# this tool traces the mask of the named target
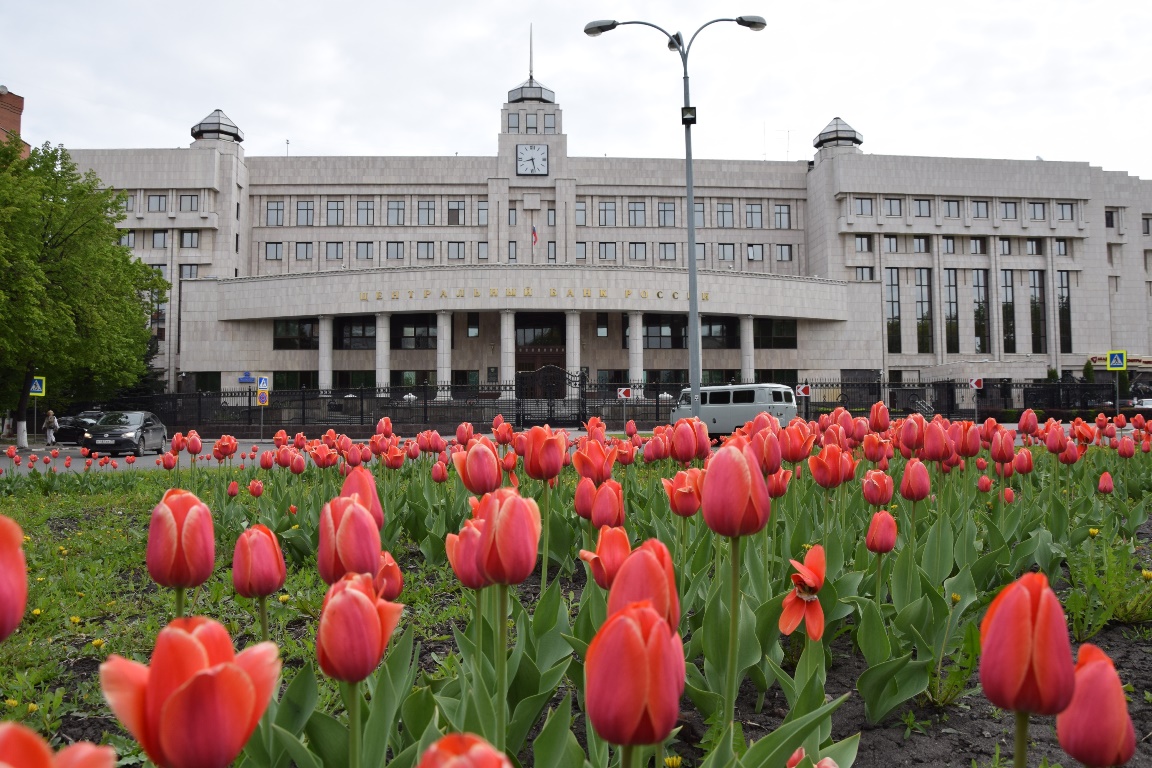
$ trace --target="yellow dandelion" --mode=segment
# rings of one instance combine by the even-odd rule
[[[958,604],[962,598],[960,594],[953,592],[951,595],[951,601],[953,605]]]
[[[60,549],[60,553],[63,557],[64,556],[68,555],[69,551],[68,549],[62,548]]]
[[[26,543],[31,542],[32,538],[28,535],[24,535],[22,540]]]
[[[682,758],[677,755],[671,755],[664,758],[664,765],[668,768],[680,768],[682,763]]]
[[[288,603],[291,599],[289,595],[280,595],[278,599],[280,603],[284,604]]]
[[[1099,528],[1090,528],[1088,532],[1091,538],[1096,538],[1099,533]]]
[[[6,706],[10,708],[15,708],[20,703],[16,700],[10,698],[5,700]]]
[[[1152,570],[1146,569],[1142,569],[1141,574],[1142,578],[1147,582],[1152,581]]]
[[[70,617],[70,622],[75,625],[78,625],[81,621],[80,617],[75,615]]]
[[[81,592],[76,592],[77,596],[83,598],[85,595],[85,593]]]
[[[115,600],[110,600],[104,605],[109,606],[114,606],[116,602]]]
[[[58,546],[58,551],[62,553],[66,551],[64,547],[62,546]]]
[[[29,703],[27,706],[27,711],[29,714],[37,712],[39,709],[38,705],[34,703]]]
[[[38,582],[42,582],[45,580],[44,577],[37,577],[36,580]]]
[[[104,644],[104,640],[99,638],[92,640],[92,646],[97,649],[101,648]]]
[[[300,529],[298,524],[295,525],[293,525],[291,529],[294,530]]]
[[[35,616],[40,616],[42,612],[41,609],[37,608],[32,610],[32,615]]]

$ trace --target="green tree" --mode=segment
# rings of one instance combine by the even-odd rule
[[[0,142],[0,273],[6,277],[0,284],[0,403],[17,406],[17,443],[27,445],[28,392],[34,375],[47,376],[49,399],[53,392],[72,391],[94,399],[106,396],[117,389],[135,384],[147,373],[145,357],[150,335],[149,318],[154,303],[169,287],[154,269],[135,259],[128,248],[121,246],[115,224],[124,217],[122,196],[103,186],[93,171],[81,175],[65,149],[45,144],[20,159],[20,141]]]

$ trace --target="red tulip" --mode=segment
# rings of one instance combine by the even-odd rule
[[[273,441],[274,447],[277,449],[287,445],[289,441],[286,431],[284,429],[280,429],[274,434]]]
[[[469,441],[473,438],[474,433],[474,429],[472,424],[468,422],[461,422],[456,429],[456,440],[459,445],[467,445]]]
[[[238,449],[238,445],[235,437],[228,435],[223,435],[214,443],[213,450],[214,455],[219,451],[220,456],[224,458],[228,458],[234,455]]]
[[[925,435],[925,426],[923,417],[918,414],[913,414],[901,422],[900,429],[900,441],[903,446],[913,451],[920,449],[924,445]]]
[[[602,419],[597,416],[592,416],[584,426],[589,439],[596,442],[604,443],[606,440],[606,427]]]
[[[824,583],[826,572],[826,559],[823,547],[818,544],[809,549],[802,564],[794,559],[790,561],[797,573],[790,575],[795,587],[784,599],[779,622],[779,629],[784,635],[789,635],[804,621],[807,635],[813,641],[820,641],[824,628],[824,614],[817,595]]]
[[[339,495],[348,497],[354,494],[358,496],[362,505],[369,511],[378,528],[383,528],[384,522],[384,514],[376,486],[374,475],[367,469],[360,465],[351,469],[344,481]]]
[[[1015,450],[1015,433],[1001,428],[995,431],[992,438],[990,450],[991,457],[993,461],[999,464],[1005,464],[1010,463],[1014,460]]]
[[[324,599],[319,620],[316,639],[317,660],[321,669],[327,677],[346,682],[357,683],[370,675],[380,663],[392,634],[397,625],[404,605],[380,599],[374,590],[372,577],[365,573],[349,574],[331,586]]]
[[[807,461],[813,480],[823,488],[829,489],[838,487],[841,483],[841,456],[843,452],[838,445],[825,445],[816,456],[810,456]]]
[[[958,438],[955,442],[955,450],[961,456],[966,458],[977,456],[980,452],[981,444],[979,427],[972,422],[964,421],[959,423],[958,434]]]
[[[231,499],[237,496],[239,492],[239,487],[237,481],[233,480],[228,484],[227,489],[227,494]]]
[[[1013,467],[1016,472],[1023,475],[1030,474],[1033,470],[1033,456],[1030,450],[1026,449],[1022,449],[1016,453],[1013,462]]]
[[[943,461],[949,458],[954,449],[950,444],[942,423],[938,419],[934,419],[925,428],[922,455],[924,461]]]
[[[626,437],[630,438],[637,433],[637,428],[634,420],[629,419],[626,423],[625,428]]]
[[[1109,494],[1113,493],[1114,487],[1112,478],[1109,472],[1105,471],[1100,476],[1098,484],[1098,492],[1104,494]]]
[[[286,579],[286,567],[284,558],[276,536],[272,531],[262,524],[256,524],[243,531],[238,538],[234,551],[232,571],[233,584],[237,593],[246,598],[264,597],[274,593],[283,587]]]
[[[251,496],[258,499],[263,493],[263,481],[256,479],[250,481],[248,488],[248,491]]]
[[[434,743],[425,751],[417,768],[513,768],[508,758],[479,736],[464,733],[446,735]]]
[[[863,447],[865,459],[876,464],[886,457],[887,451],[887,446],[884,440],[878,435],[874,433],[867,433],[863,439]]]
[[[150,759],[160,768],[224,768],[237,757],[255,729],[276,688],[281,665],[276,644],[265,641],[236,654],[225,627],[203,616],[176,620],[160,631],[148,666],[113,655],[100,666],[101,687],[110,707],[129,733],[141,744]]]
[[[291,457],[289,468],[292,473],[296,475],[303,474],[306,469],[306,462],[302,453],[293,453]]]
[[[0,726],[0,755],[4,765],[13,768],[113,768],[116,762],[116,752],[111,746],[97,746],[89,742],[77,742],[54,754],[48,743],[37,733],[24,725],[14,722],[2,722]]]
[[[683,645],[679,636],[648,603],[631,604],[609,615],[587,649],[585,669],[586,715],[599,736],[612,743],[626,745],[659,743],[666,739],[679,718],[679,702],[684,690],[686,670]]]
[[[671,436],[672,437],[670,450],[671,458],[685,465],[696,457],[697,445],[695,428],[692,420],[683,417],[673,426]]]
[[[786,493],[790,481],[793,476],[793,471],[788,469],[781,469],[767,478],[767,484],[768,494],[771,499],[780,498]]]
[[[178,453],[186,449],[187,443],[185,436],[180,432],[176,432],[172,437],[170,446],[172,453]]]
[[[347,573],[361,573],[372,574],[376,571],[381,550],[380,531],[368,509],[360,502],[358,494],[351,497],[336,497],[322,507],[319,522],[319,539],[317,563],[320,576],[329,585],[336,583]]]
[[[783,460],[795,464],[806,459],[811,453],[812,447],[815,441],[815,435],[808,432],[806,425],[794,422],[779,432],[778,436]]]
[[[431,470],[431,478],[436,483],[444,483],[447,479],[447,465],[439,460],[433,463]]]
[[[573,456],[572,463],[578,474],[582,477],[588,477],[595,483],[599,485],[612,476],[612,469],[616,459],[618,450],[615,446],[607,450],[601,442],[586,439],[581,444]]]
[[[480,548],[484,520],[470,519],[465,521],[459,535],[449,533],[446,538],[445,547],[448,560],[457,577],[465,588],[480,589],[493,583],[479,567]]]
[[[749,535],[758,532],[766,525],[770,515],[771,503],[764,477],[760,474],[759,463],[754,453],[746,443],[739,447],[732,440],[712,456],[703,480],[701,496],[704,521],[709,528],[720,535],[730,537]]]
[[[636,453],[636,448],[630,441],[617,440],[614,444],[617,450],[617,462],[625,467],[634,464]],[[566,459],[569,455],[565,453]]]
[[[393,601],[399,596],[403,588],[403,575],[398,564],[390,553],[383,550],[380,554],[379,563],[373,581],[374,590],[382,600]]]
[[[260,460],[259,465],[262,470],[271,470],[276,463],[276,453],[270,450],[260,453]]]
[[[672,479],[662,478],[662,483],[667,494],[671,511],[681,517],[693,517],[699,509],[701,504],[701,494],[704,471],[698,468],[691,468],[678,472]]]
[[[1135,453],[1135,444],[1133,438],[1130,436],[1123,436],[1120,440],[1117,449],[1117,453],[1119,457],[1127,459],[1133,458]]]
[[[1001,498],[1004,503],[1009,504],[1013,503],[1015,499],[1015,495],[1014,490],[1010,487],[1004,489],[1001,493]]]
[[[874,513],[866,535],[866,548],[873,553],[882,554],[891,552],[895,545],[897,536],[897,525],[895,520],[887,510],[881,509]]]
[[[877,470],[868,470],[862,480],[862,487],[864,498],[870,506],[880,507],[890,503],[894,490],[894,480],[884,472]]]
[[[872,431],[878,433],[886,432],[889,428],[890,424],[889,410],[884,402],[880,401],[871,406],[869,420],[869,426]]]
[[[493,491],[500,487],[503,477],[496,447],[485,437],[471,440],[466,450],[457,452],[452,455],[452,461],[463,483],[469,492],[479,495]]]
[[[1038,421],[1036,413],[1030,407],[1021,414],[1018,424],[1018,430],[1021,434],[1032,435],[1037,431],[1038,425]]]
[[[536,562],[542,525],[539,509],[535,500],[522,498],[514,488],[502,488],[481,497],[474,516],[485,519],[479,549],[478,568],[494,584],[519,584],[531,574]]]
[[[674,628],[678,626],[680,618],[680,608],[672,557],[666,545],[656,539],[649,539],[632,551],[618,570],[608,597],[607,612],[609,616],[635,602],[646,601]]]
[[[197,587],[209,578],[214,567],[214,532],[211,511],[193,493],[178,489],[171,489],[166,492],[161,501],[152,511],[149,529],[146,560],[148,570],[153,580],[161,586],[172,588]]]
[[[977,487],[979,492],[984,493],[989,493],[992,488],[992,479],[987,475],[980,475],[977,481]]]
[[[1135,753],[1135,734],[1123,687],[1112,661],[1102,650],[1088,642],[1080,646],[1074,673],[1075,685],[1071,702],[1056,718],[1057,737],[1062,748],[1072,757],[1088,766],[1118,766],[1126,764]]]
[[[1003,589],[991,603],[981,623],[981,642],[980,681],[987,699],[1000,708],[1039,714],[1057,714],[1065,709],[1073,695],[1074,677],[1070,643],[1064,612],[1044,573],[1028,573]]]
[[[605,525],[600,528],[595,552],[580,549],[579,558],[589,565],[595,583],[603,589],[610,589],[621,567],[631,552],[630,542],[626,530],[621,527],[612,527]]]
[[[377,424],[375,430],[376,434],[386,437],[392,437],[392,425],[390,417],[385,416],[380,419]]]
[[[918,459],[914,458],[909,460],[905,467],[900,486],[900,493],[906,499],[913,502],[917,502],[927,498],[930,492],[930,481],[927,467]]]
[[[22,549],[23,535],[21,528],[15,521],[0,514],[0,642],[9,637],[20,623],[26,607],[27,597],[27,572],[25,555]]]
[[[1064,449],[1058,455],[1058,459],[1060,463],[1069,466],[1075,464],[1083,453],[1087,444],[1077,442],[1072,440],[1066,440]]]

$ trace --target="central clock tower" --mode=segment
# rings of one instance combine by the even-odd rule
[[[540,184],[552,185],[552,180],[566,173],[567,152],[566,138],[562,130],[562,113],[555,101],[555,93],[536,80],[530,71],[529,78],[508,93],[508,99],[501,111],[501,126],[499,138],[499,175],[514,180],[513,184],[529,186]]]

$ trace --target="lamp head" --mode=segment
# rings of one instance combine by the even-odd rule
[[[598,20],[587,23],[584,29],[585,34],[591,37],[595,37],[607,31],[611,31],[618,26],[618,22],[614,20]]]
[[[667,46],[670,51],[679,51],[683,49],[683,37],[681,33],[677,32],[669,38]]]
[[[760,31],[766,28],[766,21],[762,16],[748,15],[744,16],[740,16],[735,19],[738,24],[754,31]]]

